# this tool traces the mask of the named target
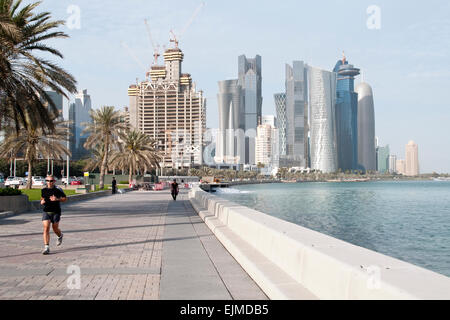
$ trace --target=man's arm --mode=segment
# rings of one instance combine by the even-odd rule
[[[59,189],[60,193],[59,191],[60,195],[59,200],[61,202],[66,202],[67,200],[67,198],[64,192],[60,190]]]

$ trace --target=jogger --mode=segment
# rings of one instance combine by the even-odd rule
[[[59,228],[59,224],[61,216],[61,211],[60,202],[65,202],[67,198],[64,192],[59,188],[55,187],[55,180],[52,175],[48,175],[46,178],[47,187],[41,190],[41,203],[44,207],[44,211],[42,219],[43,223],[43,234],[44,246],[43,254],[49,254],[50,252],[49,246],[50,236],[50,224],[54,232],[58,237],[57,246],[61,245],[63,237],[61,230]]]

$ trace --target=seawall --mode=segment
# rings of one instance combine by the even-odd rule
[[[271,299],[450,299],[450,278],[426,269],[411,264],[346,242],[268,215],[207,193],[199,188],[193,188],[189,195],[193,207],[224,246]]]

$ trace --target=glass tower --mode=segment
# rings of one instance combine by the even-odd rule
[[[254,59],[249,59],[244,55],[238,56],[238,84],[242,87],[244,99],[243,100],[243,105],[244,129],[247,133],[248,130],[254,130],[252,139],[251,134],[247,134],[245,146],[245,164],[255,164],[254,145],[254,138],[256,135],[257,126],[261,123],[262,111],[262,71],[261,56],[257,55]]]
[[[307,118],[307,65],[302,61],[294,61],[292,66],[286,64],[286,122],[286,155],[292,165],[295,166],[308,167],[307,158]]]
[[[390,154],[389,145],[384,146],[386,147],[381,147],[381,146],[377,148],[377,171],[380,173],[385,173],[390,170],[389,169],[389,156]]]
[[[280,147],[279,154],[281,156],[286,156],[286,125],[287,121],[286,116],[286,93],[279,93],[274,95],[274,97],[277,115],[277,126],[279,134],[279,149]]]
[[[344,55],[343,59],[338,61],[333,71],[337,73],[336,100],[336,138],[338,162],[338,168],[344,171],[349,170],[358,170],[358,95],[354,89],[354,77],[358,75],[360,70],[350,65]]]

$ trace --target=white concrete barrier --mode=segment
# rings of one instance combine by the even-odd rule
[[[217,197],[198,188],[193,188],[189,195],[192,205],[216,236],[261,288],[272,299],[444,299],[450,299],[450,278],[423,268],[337,239]]]

